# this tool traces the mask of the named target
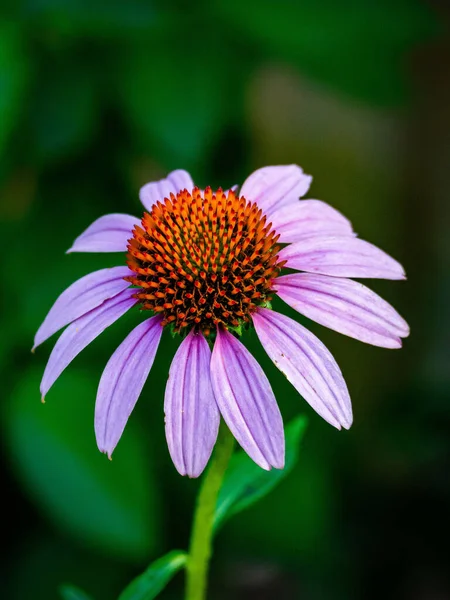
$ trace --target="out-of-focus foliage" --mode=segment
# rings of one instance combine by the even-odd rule
[[[188,169],[195,169],[197,164],[205,160],[214,147],[214,142],[221,133],[232,115],[230,96],[234,87],[230,62],[235,58],[226,47],[218,43],[217,32],[206,29],[197,38],[194,34],[186,44],[186,27],[181,23],[172,30],[154,36],[152,48],[142,42],[130,48],[129,52],[120,60],[121,83],[119,92],[134,138],[144,151],[151,152],[157,147],[159,157],[165,164],[184,165]],[[168,36],[172,39],[169,52],[160,52]]]
[[[97,451],[92,433],[92,401],[96,388],[95,381],[72,370],[58,384],[58,389],[45,407],[30,402],[38,388],[41,374],[34,367],[19,383],[4,407],[9,446],[15,472],[51,520],[74,537],[105,552],[133,559],[145,559],[155,547],[159,538],[157,489],[151,469],[151,459],[142,440],[142,431],[132,431],[123,444],[112,465]]]
[[[6,22],[0,22],[0,146],[0,157],[4,154],[8,139],[14,129],[22,105],[29,76],[29,67],[28,58],[25,52],[23,37],[19,28],[14,24]]]
[[[252,40],[268,58],[276,58],[298,67],[306,74],[348,94],[376,104],[387,105],[397,104],[405,99],[408,87],[402,63],[402,53],[416,41],[434,30],[434,22],[424,5],[406,0],[381,0],[377,2],[352,0],[337,2],[331,0],[294,2],[290,0],[279,0],[275,3],[270,0],[213,0],[218,12],[236,31]]]
[[[310,424],[297,464],[272,492],[225,524],[217,538],[210,598],[302,598],[306,600],[406,597],[415,599],[450,596],[445,543],[449,531],[446,516],[450,492],[446,467],[449,452],[448,390],[449,266],[448,205],[445,198],[449,152],[444,132],[450,129],[449,47],[442,38],[446,16],[424,0],[304,0],[221,0],[186,2],[179,0],[7,0],[0,6],[0,286],[0,367],[2,378],[3,490],[7,516],[1,592],[10,600],[58,600],[60,583],[73,582],[96,600],[113,599],[158,556],[174,547],[186,548],[198,482],[180,478],[170,462],[164,436],[163,396],[167,373],[178,342],[165,334],[150,377],[111,462],[97,451],[93,431],[93,414],[97,382],[113,350],[142,317],[136,310],[115,324],[79,356],[50,391],[45,406],[40,403],[39,382],[54,339],[30,354],[33,335],[55,298],[71,282],[92,270],[124,263],[123,255],[64,255],[74,238],[98,216],[112,211],[140,215],[138,187],[174,168],[188,168],[199,186],[240,184],[250,171],[265,164],[296,162],[315,176],[310,195],[328,201],[351,218],[358,233],[386,249],[406,265],[408,283],[370,282],[371,286],[399,309],[412,325],[412,335],[400,353],[371,348],[303,320],[333,351],[346,377],[354,405],[355,423],[350,432],[338,432],[319,420],[267,358],[252,332],[243,340],[268,373],[286,423],[305,412]],[[177,576],[160,595],[168,600],[180,598],[182,578]],[[274,307],[300,317],[274,299]]]

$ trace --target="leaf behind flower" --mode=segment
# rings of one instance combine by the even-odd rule
[[[286,457],[284,470],[274,469],[270,471],[264,471],[250,459],[244,451],[239,451],[232,457],[217,503],[214,525],[216,529],[228,518],[250,506],[270,492],[281,480],[285,478],[295,465],[298,459],[300,443],[306,430],[307,420],[306,416],[299,416],[290,422],[285,431],[286,447]]]
[[[74,586],[68,584],[64,584],[59,588],[60,595],[63,600],[91,600],[91,597],[87,595],[84,591]]]
[[[119,600],[153,600],[166,586],[169,581],[179,570],[185,566],[187,557],[186,553],[178,550],[174,550],[153,562],[143,573],[132,581],[119,596]]]

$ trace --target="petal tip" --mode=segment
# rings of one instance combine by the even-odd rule
[[[190,473],[184,468],[184,464],[183,466],[178,465],[174,463],[175,468],[178,473],[182,476],[186,476],[190,479],[192,479],[197,477],[199,477],[193,473],[195,472]]]
[[[395,274],[393,278],[397,280],[406,280],[407,278],[405,270],[402,264],[394,259],[390,259],[395,263]]]
[[[266,471],[271,471],[272,467],[269,463],[261,461],[257,462],[257,463],[259,467]]]
[[[40,386],[40,390],[41,398],[45,399],[46,396],[51,386],[46,385],[45,379],[45,374],[44,372],[44,376]]]
[[[99,444],[97,441],[97,444],[99,451],[107,457],[109,461],[112,461],[112,454],[113,450],[109,451],[104,445],[105,444]]]
[[[273,461],[271,466],[276,469],[281,470],[283,470],[285,467],[285,459],[284,455],[281,459],[277,459]]]
[[[189,466],[185,468],[178,471],[182,476],[186,476],[186,474],[189,479],[195,479],[201,476],[208,464],[209,460],[205,463],[200,465],[195,466]]]
[[[345,430],[349,430],[353,423],[353,416],[348,417],[350,418],[345,418],[345,420],[342,420],[341,424],[342,426]]]
[[[372,344],[385,349],[396,350],[402,348],[402,341],[400,337],[389,337],[382,343],[376,344]]]

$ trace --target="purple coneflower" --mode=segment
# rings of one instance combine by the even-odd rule
[[[299,200],[310,187],[311,178],[295,165],[260,168],[246,179],[239,193],[198,189],[187,172],[177,169],[165,179],[145,185],[139,194],[146,211],[141,221],[124,213],[102,216],[77,238],[69,252],[126,252],[127,265],[96,271],[78,280],[59,296],[36,335],[34,348],[68,324],[51,353],[40,388],[43,397],[71,361],[107,327],[136,305],[153,315],[138,325],[114,352],[101,377],[95,407],[95,431],[99,449],[111,457],[152,367],[163,328],[181,333],[182,341],[172,361],[164,399],[166,436],[172,460],[180,474],[198,477],[207,463],[217,437],[220,415],[247,454],[264,469],[284,467],[284,435],[282,418],[269,381],[258,363],[237,337],[247,325],[252,325],[269,357],[316,412],[337,429],[351,427],[352,409],[347,387],[337,363],[321,341],[293,319],[272,310],[269,304],[274,293],[303,315],[327,327],[370,344],[395,349],[409,332],[408,325],[388,303],[353,278],[405,279],[401,265],[378,248],[356,237],[347,218],[320,200]],[[283,266],[298,272],[280,275]]]

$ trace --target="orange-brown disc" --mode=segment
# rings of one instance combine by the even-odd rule
[[[276,244],[278,236],[256,205],[230,191],[226,194],[220,189],[214,193],[207,187],[204,192],[195,187],[191,193],[186,190],[156,203],[150,213],[144,213],[141,226],[135,226],[128,247],[127,264],[135,274],[126,279],[139,288],[135,297],[141,302],[142,308],[163,314],[163,325],[172,324],[175,331],[197,326],[206,336],[220,324],[226,328],[237,327],[248,320],[257,307],[270,301],[272,281],[278,276],[282,264],[278,259],[279,248]]]

